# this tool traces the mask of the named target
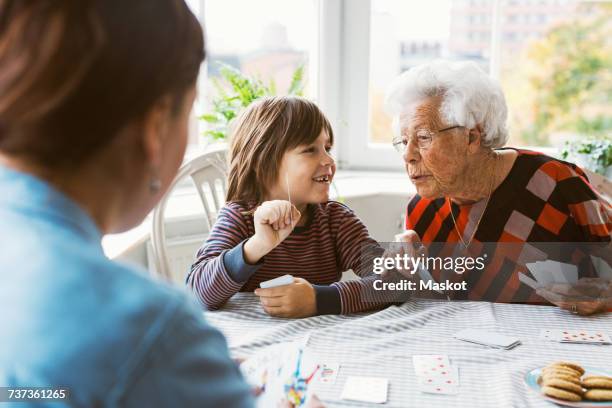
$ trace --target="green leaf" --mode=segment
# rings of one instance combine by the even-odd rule
[[[303,82],[304,70],[304,65],[300,65],[295,71],[292,76],[292,79],[288,90],[288,94],[292,95],[303,96],[303,90],[304,86]]]
[[[272,80],[267,85],[259,78],[246,75],[230,65],[219,62],[219,76],[211,79],[215,94],[212,99],[212,112],[207,112],[198,117],[215,128],[205,130],[204,135],[215,140],[224,140],[227,136],[227,131],[232,120],[236,118],[242,109],[248,106],[254,101],[262,97],[276,95],[277,91],[276,83]],[[289,94],[302,95],[304,86],[303,81],[304,68],[300,65],[293,74],[291,84],[289,88]]]
[[[219,118],[217,114],[213,113],[210,113],[206,114],[206,113],[198,117],[198,119],[203,120],[209,123],[217,123],[219,122]]]

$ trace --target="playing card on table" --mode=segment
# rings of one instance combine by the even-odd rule
[[[459,381],[458,369],[455,366],[441,371],[433,371],[430,375],[418,376],[418,389],[423,392],[443,394],[454,394],[458,393]]]
[[[413,362],[417,377],[418,389],[423,392],[441,394],[458,394],[459,380],[458,369],[450,365],[447,355],[414,355]]]
[[[320,373],[319,378],[320,382],[332,384],[335,383],[338,374],[339,368],[339,364],[331,363],[321,363],[320,366]]]
[[[450,368],[450,363],[447,355],[413,355],[413,363],[416,375],[428,375],[437,373],[446,369]]]
[[[388,380],[384,378],[366,377],[352,377],[347,378],[344,388],[341,395],[341,399],[377,403],[381,404],[387,402]]]
[[[479,329],[464,329],[452,335],[457,339],[490,347],[506,349],[509,350],[521,344],[520,339],[510,336],[500,334]]]
[[[568,343],[597,344],[612,344],[612,340],[608,334],[601,332],[589,330],[563,329],[542,329],[539,336],[547,340]]]

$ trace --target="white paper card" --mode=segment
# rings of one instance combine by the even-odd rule
[[[612,340],[609,335],[603,332],[599,331],[572,329],[542,329],[540,332],[540,337],[545,340],[554,341],[565,343],[599,344],[605,345],[606,344],[612,344]]]
[[[333,363],[320,363],[320,370],[319,381],[323,383],[334,384],[336,380],[340,366],[339,364]]]
[[[511,348],[519,344],[520,344],[520,339],[513,337],[499,334],[478,329],[465,329],[453,334],[454,337],[461,340],[498,348]]]
[[[387,402],[388,380],[384,378],[370,377],[358,377],[352,376],[347,378],[344,388],[341,395],[341,399],[348,400],[368,402],[381,404]]]
[[[287,274],[282,276],[266,281],[260,283],[260,287],[266,289],[290,284],[294,282],[294,279],[292,275]]]

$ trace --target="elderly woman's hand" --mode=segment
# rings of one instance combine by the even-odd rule
[[[557,283],[544,287],[538,289],[536,293],[552,303],[563,309],[568,310],[574,313],[585,316],[605,311],[612,306],[612,281],[600,278],[581,278],[576,284]]]
[[[425,247],[422,243],[418,234],[412,230],[408,230],[395,236],[395,242],[390,244],[388,249],[384,252],[383,257],[388,258],[395,258],[398,256],[403,259],[405,256],[409,259],[427,255],[427,251]],[[395,269],[401,274],[406,277],[413,278],[415,274],[414,265],[410,264],[407,269],[400,267]]]

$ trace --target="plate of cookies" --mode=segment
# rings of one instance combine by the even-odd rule
[[[572,407],[612,407],[612,371],[591,367],[584,367],[574,363],[560,361],[548,365],[544,367],[533,369],[526,374],[525,381],[529,388],[536,392],[544,398],[560,405]]]

